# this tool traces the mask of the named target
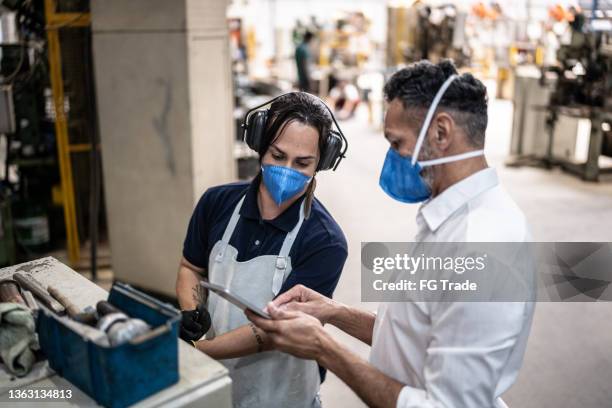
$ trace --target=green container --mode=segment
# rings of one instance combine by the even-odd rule
[[[48,250],[50,242],[49,221],[44,207],[37,204],[21,203],[15,208],[14,225],[17,244],[28,253],[39,253]]]

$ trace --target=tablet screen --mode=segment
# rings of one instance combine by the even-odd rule
[[[271,319],[270,315],[247,300],[225,288],[219,285],[208,283],[210,282],[201,281],[200,284],[205,288],[210,290],[219,296],[225,299],[243,310],[247,309],[260,316],[267,319]]]

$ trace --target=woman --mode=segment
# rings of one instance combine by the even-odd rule
[[[188,229],[177,280],[177,295],[183,313],[182,338],[196,341],[207,328],[198,281],[203,278],[227,288],[262,308],[272,299],[297,284],[302,284],[326,296],[332,296],[347,256],[347,244],[341,229],[320,202],[314,198],[315,176],[318,170],[334,168],[342,156],[340,134],[331,130],[332,114],[319,99],[306,93],[296,92],[274,98],[268,110],[259,110],[247,115],[245,140],[260,156],[261,171],[251,183],[235,183],[211,188],[205,192],[194,210]],[[249,323],[242,310],[211,293],[206,303],[212,322],[205,339],[193,342],[196,348],[223,362],[230,371],[234,406],[239,407],[306,407],[319,406],[318,394],[320,379],[317,364],[268,349],[266,334]]]

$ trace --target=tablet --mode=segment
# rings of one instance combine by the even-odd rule
[[[207,282],[201,281],[200,283],[202,287],[210,290],[219,296],[225,299],[236,306],[243,310],[247,309],[260,316],[267,319],[271,319],[270,315],[261,309],[255,306],[250,302],[240,296],[221,286]]]

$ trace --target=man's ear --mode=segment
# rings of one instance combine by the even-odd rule
[[[431,144],[441,151],[447,151],[453,142],[454,136],[455,123],[451,115],[445,112],[440,112],[434,117],[432,126],[430,128],[433,133],[432,135]]]

